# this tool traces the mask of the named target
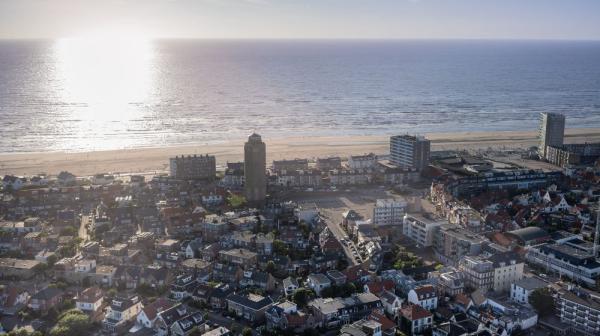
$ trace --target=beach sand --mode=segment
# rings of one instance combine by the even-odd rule
[[[43,173],[54,175],[65,170],[80,176],[90,175],[101,172],[120,172],[137,173],[159,171],[166,171],[168,167],[168,158],[176,155],[201,154],[211,154],[216,156],[219,165],[223,165],[227,162],[239,161],[243,159],[243,148],[244,138],[223,143],[171,147],[131,149],[68,153],[60,152],[5,154],[0,154],[0,174],[29,175]],[[334,136],[330,137],[313,137],[263,138],[267,145],[267,162],[278,159],[307,158],[325,157],[334,155],[344,157],[372,152],[378,154],[387,154],[389,150],[389,136]],[[526,148],[537,145],[537,131],[512,131],[510,132],[474,132],[425,134],[432,142],[432,150],[466,149],[470,150],[479,149]],[[565,143],[600,142],[600,128],[566,129]]]

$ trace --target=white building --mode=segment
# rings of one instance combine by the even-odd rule
[[[405,214],[403,221],[403,234],[418,244],[422,247],[428,247],[434,244],[436,230],[442,225],[446,223],[445,221],[436,221],[425,218],[422,216],[414,214]]]
[[[96,312],[102,306],[103,300],[103,294],[101,289],[97,287],[89,287],[79,294],[76,299],[76,308],[84,312]]]
[[[564,141],[565,117],[564,115],[556,113],[541,113],[539,133],[539,153],[541,158],[546,158],[548,146],[562,146]]]
[[[407,301],[420,306],[428,310],[432,310],[437,309],[438,303],[438,297],[435,288],[431,285],[423,285],[410,290],[407,299],[409,300]]]
[[[331,286],[331,281],[327,276],[323,274],[318,273],[316,274],[311,274],[307,277],[307,281],[306,283],[309,288],[315,291],[315,293],[319,296],[320,296],[322,290]]]
[[[511,292],[510,296],[511,300],[519,303],[523,303],[527,304],[529,303],[528,299],[530,294],[537,289],[546,287],[548,284],[545,282],[534,277],[527,277],[517,281],[511,285]]]
[[[559,298],[557,302],[557,312],[562,322],[569,324],[573,328],[584,335],[600,335],[600,293],[590,291],[582,288],[577,288],[572,291],[564,291],[559,294]]]
[[[303,221],[307,223],[312,223],[316,218],[319,214],[318,206],[314,203],[307,203],[305,204],[299,204],[297,208],[294,211],[295,214],[299,221]]]
[[[406,213],[407,203],[403,201],[399,201],[394,199],[378,199],[373,210],[373,224],[377,226],[390,225],[402,225],[403,221],[403,217]]]
[[[377,157],[374,153],[370,153],[366,155],[352,156],[350,156],[348,160],[348,165],[350,169],[370,169],[375,167],[377,163]]]

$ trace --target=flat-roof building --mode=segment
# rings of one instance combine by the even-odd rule
[[[430,149],[431,145],[429,140],[422,136],[400,135],[390,137],[390,162],[397,166],[415,169],[420,172],[429,165],[430,155]]]

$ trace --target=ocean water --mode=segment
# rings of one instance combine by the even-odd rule
[[[254,131],[268,137],[339,135],[376,135],[402,133],[503,130],[527,130],[537,128],[539,112],[561,112],[567,116],[567,127],[600,127],[600,42],[526,41],[212,41],[201,40],[95,41],[76,40],[30,41],[0,41],[0,152],[79,151],[211,143],[241,138]]]

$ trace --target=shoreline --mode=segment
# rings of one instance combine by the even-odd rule
[[[64,170],[82,176],[105,172],[118,173],[146,173],[156,171],[165,171],[168,167],[168,158],[176,155],[201,154],[215,155],[219,166],[229,162],[243,160],[243,139],[207,144],[155,147],[85,152],[71,152],[9,153],[0,154],[0,174],[29,175],[43,173],[55,175]],[[267,145],[267,165],[273,160],[299,158],[307,158],[312,159],[317,157],[358,155],[372,152],[376,154],[386,154],[389,150],[389,136],[341,136],[270,138],[263,138]],[[479,149],[526,148],[537,145],[537,130],[527,131],[463,132],[451,133],[428,133],[424,134],[432,142],[432,150],[454,150],[459,149],[474,150]],[[600,142],[600,128],[574,128],[565,130],[565,143]]]

